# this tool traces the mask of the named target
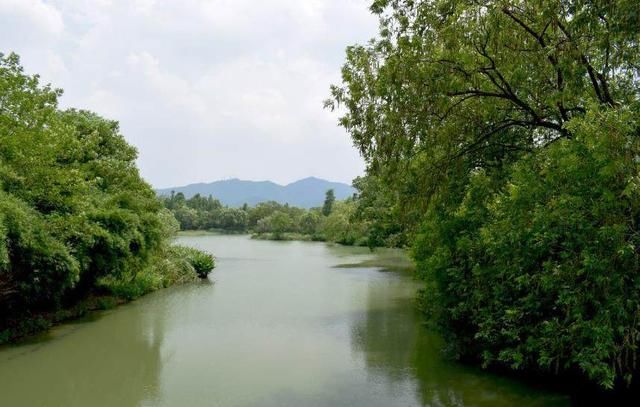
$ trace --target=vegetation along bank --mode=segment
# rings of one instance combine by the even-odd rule
[[[118,129],[118,124],[87,111],[58,109],[58,99],[63,91],[39,84],[38,76],[25,75],[17,54],[0,55],[0,344],[48,328],[52,323],[82,314],[89,309],[107,307],[169,285],[193,280],[205,275],[215,267],[212,256],[193,249],[173,246],[170,242],[178,229],[178,224],[169,211],[165,210],[152,189],[140,176],[135,164],[136,150],[125,141]]]
[[[372,42],[348,47],[341,83],[333,87],[327,106],[345,109],[340,121],[368,163],[368,179],[375,179],[387,193],[382,219],[410,220],[409,241],[424,286],[421,304],[425,317],[444,334],[453,357],[521,372],[537,372],[548,376],[576,374],[606,389],[638,385],[638,344],[640,340],[640,177],[639,167],[640,141],[640,17],[637,0],[606,1],[419,1],[375,0],[370,9],[381,17],[380,32]]]
[[[390,201],[374,183],[373,177],[355,179],[354,184],[358,192],[351,198],[340,201],[336,200],[333,190],[328,190],[323,205],[309,209],[300,208],[272,201],[260,203],[251,207],[246,204],[239,208],[223,206],[220,201],[210,196],[206,198],[198,194],[188,199],[181,193],[173,193],[162,198],[166,208],[171,211],[180,224],[181,230],[186,231],[200,230],[205,231],[217,231],[225,233],[251,233],[255,239],[324,241],[353,246],[386,247],[406,247],[406,227],[391,216],[392,207],[388,205]]]

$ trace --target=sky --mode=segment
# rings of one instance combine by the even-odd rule
[[[40,74],[43,82],[65,90],[60,106],[88,109],[110,119],[119,121],[123,135],[139,152],[138,165],[144,178],[157,188],[224,179],[270,180],[283,184],[310,176],[350,183],[353,178],[363,173],[364,165],[345,130],[337,126],[338,113],[323,109],[322,102],[329,97],[329,85],[340,83],[340,71],[346,46],[365,42],[377,33],[377,18],[368,11],[370,0],[0,0],[0,53],[17,52],[27,73]]]

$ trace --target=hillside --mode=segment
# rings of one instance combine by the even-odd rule
[[[238,207],[244,204],[254,205],[260,202],[272,201],[304,208],[309,208],[322,205],[327,190],[334,189],[337,200],[345,199],[355,194],[355,189],[348,184],[327,181],[319,178],[309,177],[284,186],[268,181],[247,181],[234,179],[205,183],[193,184],[181,187],[161,189],[157,190],[159,195],[169,195],[171,191],[182,192],[188,199],[198,193],[204,196],[212,195],[224,204],[233,207]]]

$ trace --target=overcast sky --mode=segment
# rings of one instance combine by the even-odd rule
[[[322,109],[322,101],[328,97],[330,84],[337,83],[346,45],[368,41],[377,31],[377,19],[368,12],[369,0],[0,0],[0,52],[17,51],[28,73],[40,73],[44,81],[64,89],[61,106],[89,109],[120,122],[123,135],[140,150],[138,163],[143,176],[156,188],[229,178],[270,180],[284,184],[311,175],[345,183],[362,174],[364,166],[345,131],[337,126],[337,114]]]

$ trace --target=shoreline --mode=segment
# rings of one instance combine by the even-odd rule
[[[134,302],[153,293],[170,288],[198,282],[198,280],[177,283],[149,291],[141,295],[134,298],[129,298],[108,294],[93,294],[71,306],[55,311],[50,311],[21,317],[19,323],[10,328],[0,333],[0,350],[5,347],[17,346],[25,344],[33,340],[37,340],[40,336],[47,335],[50,330],[57,327],[68,323],[72,323],[102,312],[109,311]]]
[[[108,310],[129,303],[154,292],[167,288],[207,279],[208,274],[215,268],[215,259],[212,255],[187,247],[176,245],[158,255],[153,262],[144,267],[132,276],[123,275],[116,279],[106,276],[101,280],[96,281],[86,294],[73,297],[73,293],[57,307],[53,306],[51,310],[45,310],[23,311],[3,320],[0,332],[0,346],[7,344],[16,344],[47,331],[53,327],[60,324],[85,317],[92,312]]]

